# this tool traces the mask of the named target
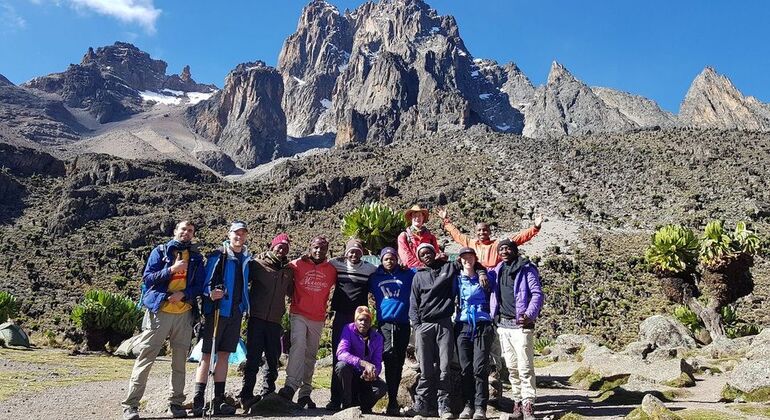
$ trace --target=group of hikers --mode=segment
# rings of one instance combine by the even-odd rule
[[[462,248],[453,262],[440,250],[435,236],[425,225],[431,215],[427,209],[415,205],[404,213],[408,225],[398,238],[397,248],[387,247],[379,251],[379,267],[362,259],[367,250],[359,239],[349,239],[342,257],[327,259],[329,243],[324,236],[314,236],[303,256],[289,262],[290,237],[284,233],[276,235],[267,251],[253,255],[246,246],[249,232],[246,222],[232,222],[221,248],[204,259],[192,242],[196,227],[189,219],[177,223],[172,241],[154,248],[144,269],[142,302],[145,310],[137,357],[123,404],[123,419],[137,419],[151,366],[168,338],[171,349],[169,412],[175,419],[189,416],[184,404],[185,368],[200,296],[202,315],[202,354],[195,376],[192,415],[234,415],[238,408],[225,402],[225,387],[229,357],[239,344],[243,314],[247,315],[245,369],[237,405],[246,412],[268,394],[275,392],[283,329],[281,323],[289,297],[290,345],[284,386],[276,392],[281,397],[304,408],[317,408],[310,395],[320,340],[327,316],[333,314],[331,337],[333,362],[331,397],[325,409],[334,411],[358,405],[367,414],[382,397],[388,395],[387,416],[458,417],[449,408],[450,363],[459,361],[464,407],[458,418],[486,420],[490,373],[502,379],[507,369],[512,389],[512,418],[534,419],[535,383],[533,352],[533,329],[544,299],[537,268],[518,252],[518,246],[532,239],[540,230],[543,218],[537,217],[533,226],[505,239],[492,239],[489,225],[479,222],[474,239],[462,234],[443,209],[435,211],[445,229]],[[419,377],[411,407],[400,408],[397,397],[407,350],[413,333]],[[255,393],[258,374],[264,359],[267,366],[262,387]],[[495,380],[494,398],[501,398],[502,384]],[[368,305],[370,293],[375,303],[376,323]],[[214,382],[207,395],[207,382],[211,375]]]

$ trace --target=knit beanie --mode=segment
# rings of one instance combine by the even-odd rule
[[[357,250],[361,252],[362,254],[364,253],[364,249],[362,241],[354,238],[355,239],[350,239],[346,244],[345,254],[352,250]]]
[[[382,249],[379,255],[381,260],[383,259],[385,255],[390,254],[392,254],[396,256],[397,259],[398,257],[398,255],[397,250],[391,247],[386,247]]]
[[[290,240],[289,236],[285,233],[280,233],[272,239],[271,244],[271,249],[275,248],[276,246],[280,244],[284,244],[289,245],[291,241]]]
[[[434,254],[436,253],[436,249],[435,248],[432,244],[428,243],[421,243],[417,248],[416,252],[419,255],[421,249],[426,248],[428,248],[432,250]]]
[[[508,238],[499,241],[497,246],[498,252],[502,246],[506,245],[514,252],[518,252],[518,248],[517,244]]]

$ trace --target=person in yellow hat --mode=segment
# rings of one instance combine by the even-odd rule
[[[405,212],[405,216],[408,226],[398,237],[398,254],[401,262],[409,268],[420,268],[425,266],[417,256],[417,248],[424,243],[432,245],[436,252],[440,252],[436,237],[428,230],[425,224],[429,219],[429,213],[428,209],[423,208],[418,205],[415,205]]]

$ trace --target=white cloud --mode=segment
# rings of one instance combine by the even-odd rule
[[[161,10],[155,7],[152,0],[67,0],[75,7],[89,9],[97,13],[113,17],[128,23],[137,23],[144,27],[150,33],[154,33],[157,20],[161,13]]]
[[[26,21],[23,17],[19,16],[15,9],[12,5],[5,2],[0,2],[0,25],[2,28],[0,32],[7,33],[26,28]]]

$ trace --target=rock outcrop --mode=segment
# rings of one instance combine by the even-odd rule
[[[183,92],[197,92],[206,93],[213,92],[218,89],[215,85],[209,84],[203,84],[197,83],[192,77],[190,67],[191,66],[185,65],[180,75],[174,74],[166,77],[163,84],[163,88]]]
[[[671,128],[677,123],[674,115],[666,111],[662,110],[656,102],[640,96],[608,88],[600,87],[592,87],[591,90],[607,105],[617,109],[627,118],[635,123],[638,127],[645,128],[652,128],[656,127],[665,128]]]
[[[727,77],[719,74],[711,67],[706,67],[693,81],[680,108],[678,119],[681,126],[686,126],[706,128],[752,130],[766,131],[770,129],[770,106],[762,103],[752,97],[745,97],[732,83]]]
[[[274,158],[286,140],[286,118],[281,107],[281,102],[283,95],[283,84],[281,76],[274,68],[266,66],[263,62],[241,63],[227,75],[224,88],[207,100],[188,108],[185,115],[191,128],[199,134],[216,144],[240,167],[248,169]]]
[[[538,87],[535,92],[533,102],[527,111],[523,134],[528,137],[538,138],[555,137],[563,135],[570,135],[607,132],[620,132],[630,130],[638,127],[635,123],[624,115],[616,108],[609,106],[585,84],[577,79],[562,65],[553,61],[546,85]]]
[[[486,124],[495,131],[520,132],[523,127],[523,116],[509,104],[507,96],[480,74],[461,38],[454,17],[440,15],[420,0],[401,0],[365,4],[341,16],[335,7],[323,1],[316,0],[305,8],[296,32],[286,41],[279,63],[287,87],[284,102],[292,136],[336,131],[336,144],[367,141],[387,143],[402,133],[464,129],[476,124]]]
[[[347,67],[353,40],[350,24],[350,17],[341,15],[336,8],[321,0],[315,0],[303,9],[296,32],[288,37],[284,44],[278,60],[278,69],[283,76],[284,86],[283,108],[286,112],[288,136],[301,137],[335,131],[335,121],[329,116],[332,100],[332,93],[339,75]]]
[[[54,145],[73,141],[80,138],[80,134],[87,131],[63,105],[61,101],[45,98],[26,88],[16,86],[0,74],[0,125],[8,127],[14,134],[22,138],[35,143]]]
[[[149,54],[128,43],[117,42],[113,45],[95,49],[90,48],[79,64],[72,64],[66,71],[32,79],[22,86],[58,95],[68,107],[87,109],[100,124],[123,119],[143,109],[140,92],[145,91],[158,92],[167,87],[168,83],[183,91],[210,92],[212,88],[208,85],[199,85],[189,78],[187,83],[182,82],[181,76],[165,76],[167,65],[164,61],[152,59]]]

